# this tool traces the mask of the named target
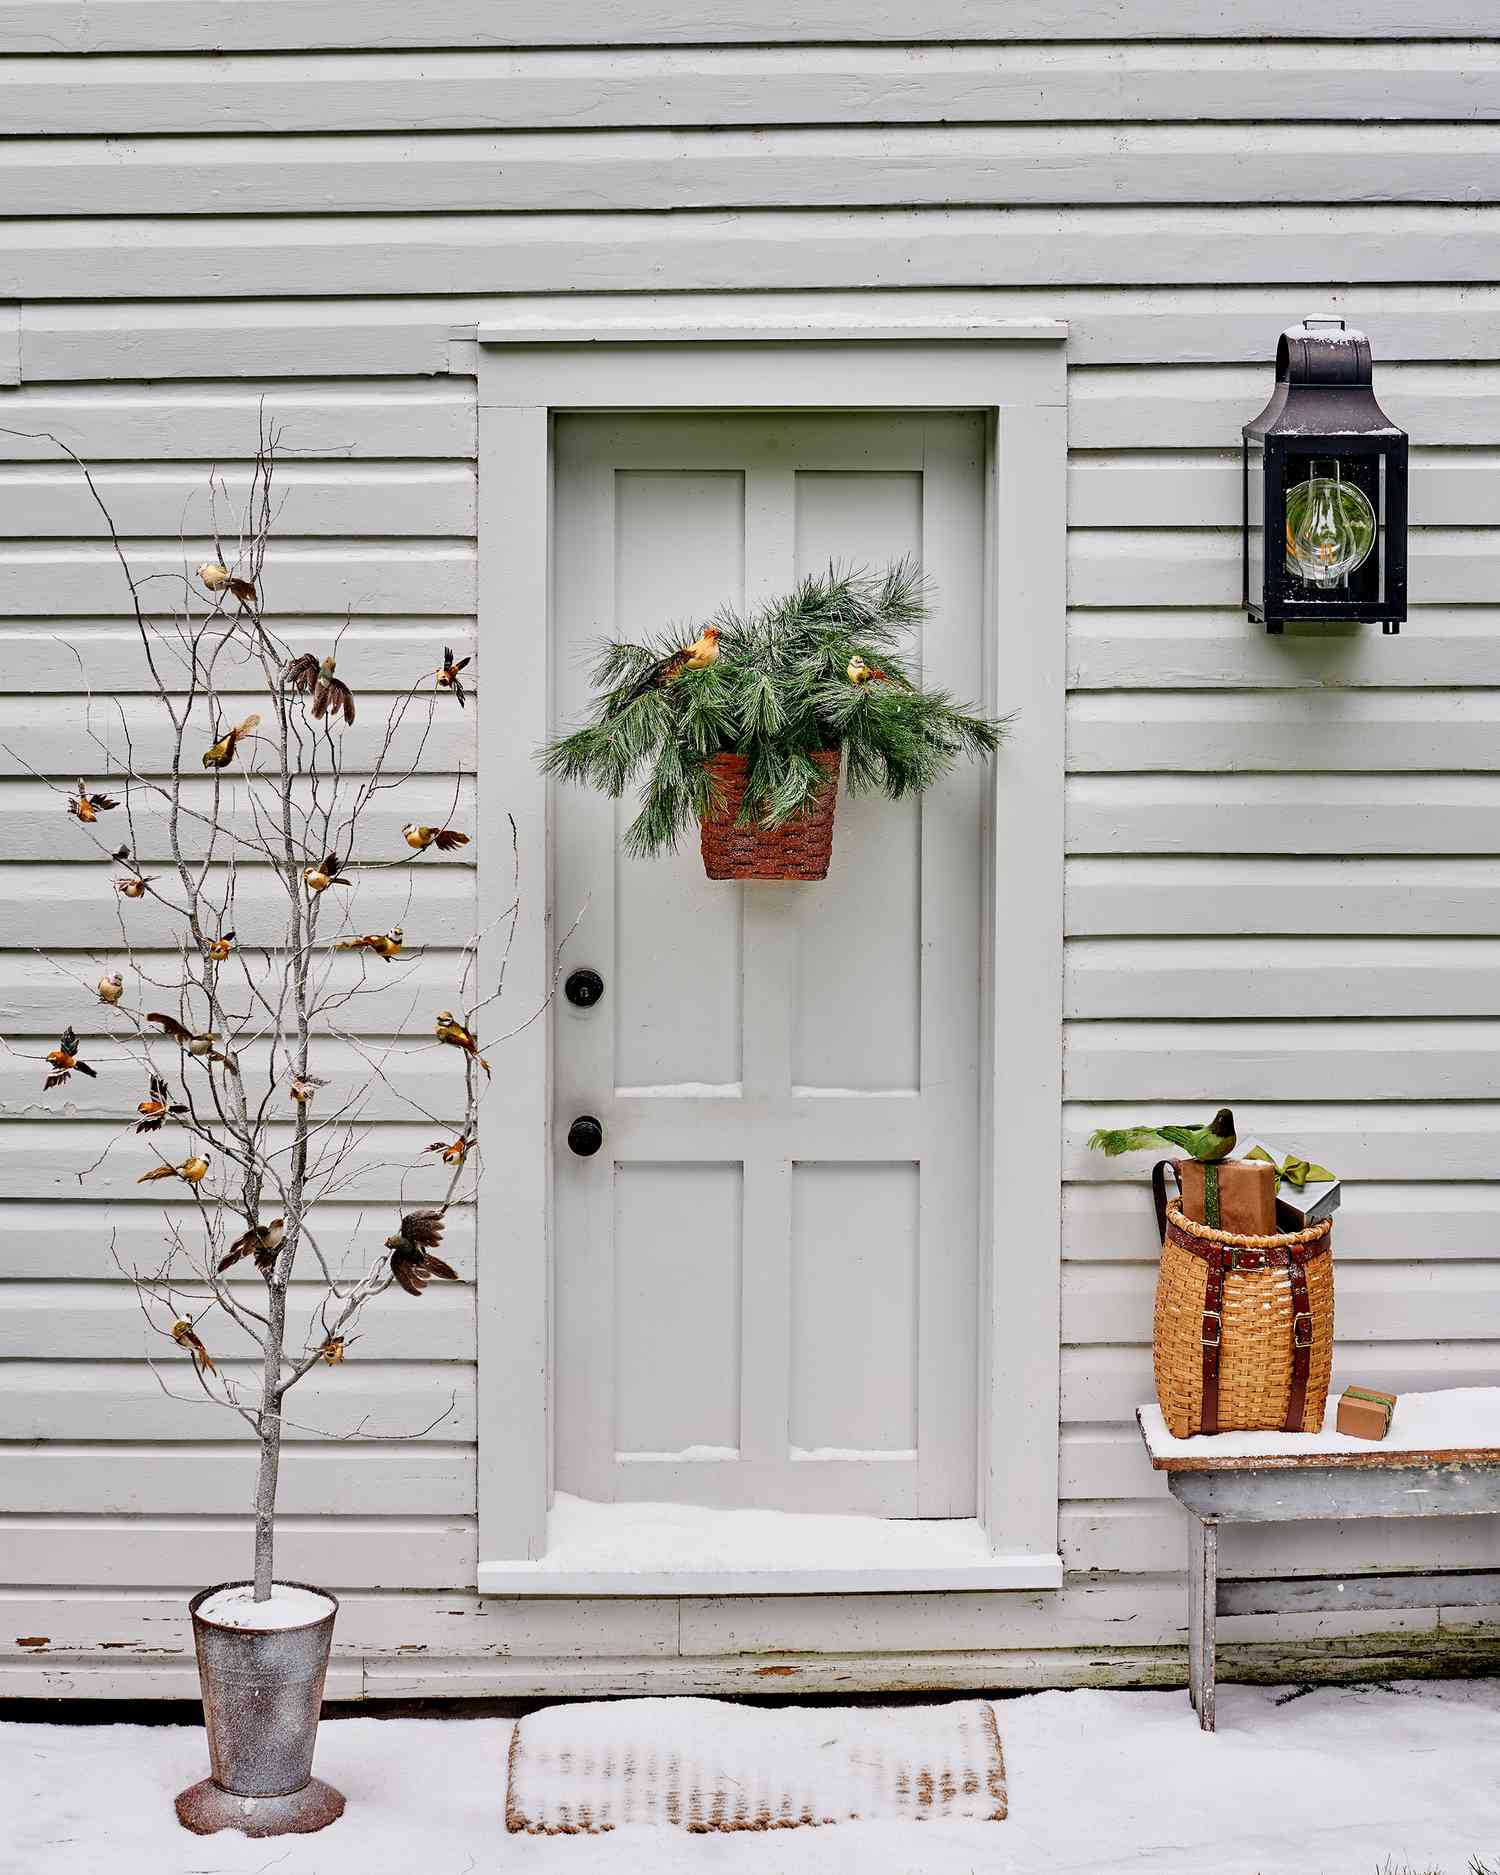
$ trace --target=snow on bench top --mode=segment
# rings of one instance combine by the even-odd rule
[[[1500,1387],[1451,1389],[1398,1395],[1390,1432],[1382,1442],[1351,1437],[1334,1431],[1338,1398],[1330,1392],[1322,1431],[1316,1434],[1291,1434],[1279,1431],[1230,1432],[1179,1439],[1170,1434],[1156,1403],[1137,1408],[1137,1418],[1154,1467],[1162,1470],[1279,1469],[1293,1465],[1398,1466],[1434,1457],[1461,1456],[1473,1462],[1500,1463]]]

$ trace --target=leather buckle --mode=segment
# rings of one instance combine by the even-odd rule
[[[1222,1316],[1219,1310],[1208,1310],[1203,1313],[1202,1344],[1204,1348],[1217,1348],[1221,1346],[1222,1336]],[[1211,1339],[1210,1337],[1210,1323],[1214,1324]]]
[[[1293,1316],[1293,1347],[1300,1349],[1310,1349],[1313,1343],[1313,1320],[1310,1312],[1301,1312]]]
[[[1266,1267],[1265,1252],[1258,1250],[1234,1249],[1231,1267],[1235,1270],[1260,1270]]]

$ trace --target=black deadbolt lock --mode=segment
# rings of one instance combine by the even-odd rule
[[[578,1156],[592,1156],[598,1152],[603,1142],[604,1133],[602,1125],[596,1116],[583,1115],[575,1118],[568,1129],[567,1142],[571,1151]]]
[[[600,1001],[604,992],[604,981],[598,972],[590,968],[580,968],[572,971],[565,980],[564,991],[566,999],[572,1004],[581,1008],[591,1007]]]

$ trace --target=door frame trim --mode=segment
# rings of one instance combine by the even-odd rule
[[[480,1147],[499,1194],[493,1246],[479,1255],[477,1389],[479,1589],[514,1594],[531,1586],[518,1566],[545,1555],[552,1468],[550,1409],[550,1055],[548,1023],[527,1020],[557,987],[556,949],[573,909],[552,929],[547,912],[550,841],[548,790],[533,757],[549,730],[550,636],[512,623],[550,618],[552,415],[576,411],[965,409],[987,416],[985,705],[1017,713],[994,770],[989,819],[981,1139],[991,1142],[982,1170],[978,1513],[996,1555],[1034,1562],[1035,1587],[1060,1583],[1058,1540],[1067,417],[1065,323],[1044,320],[924,319],[919,325],[851,312],[847,300],[800,295],[797,312],[678,326],[651,316],[581,324],[560,300],[553,321],[528,306],[525,326],[483,325],[478,332],[478,569],[480,661],[501,671],[507,712],[478,765],[480,981],[493,983],[505,957],[507,1040],[492,1093],[480,1109]],[[488,1202],[480,1185],[478,1243],[486,1245]],[[514,818],[520,862],[513,873],[506,815]]]

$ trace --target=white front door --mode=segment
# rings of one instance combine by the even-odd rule
[[[554,906],[560,929],[589,901],[567,966],[592,965],[606,984],[596,1007],[554,1003],[555,1486],[584,1497],[932,1517],[973,1515],[976,1504],[977,1237],[984,776],[966,763],[920,803],[841,798],[830,875],[819,885],[709,883],[694,842],[666,860],[624,858],[618,836],[635,808],[564,786],[555,795]],[[575,724],[588,708],[587,668],[600,639],[698,623],[725,601],[751,606],[833,561],[878,567],[905,554],[922,564],[933,608],[919,645],[923,677],[969,701],[981,695],[985,425],[977,415],[872,413],[867,415],[566,416],[555,420],[553,724]],[[583,1113],[603,1122],[604,1148],[591,1158],[570,1152],[567,1129]]]

